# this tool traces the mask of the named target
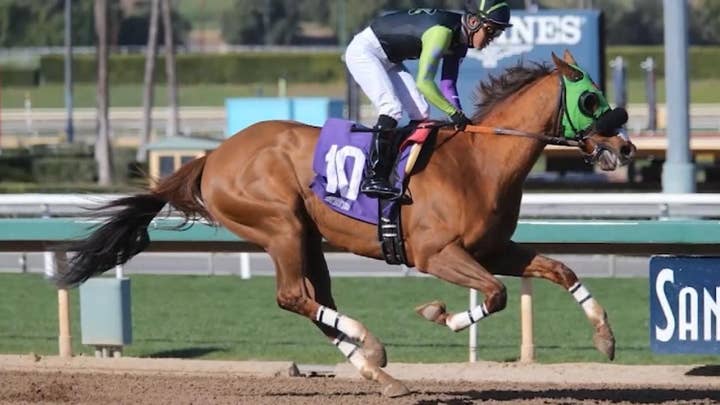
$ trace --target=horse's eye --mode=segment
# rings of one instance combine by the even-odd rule
[[[586,91],[581,96],[579,100],[579,107],[581,112],[585,115],[589,117],[594,117],[594,112],[598,106],[599,102],[597,94],[592,92]]]

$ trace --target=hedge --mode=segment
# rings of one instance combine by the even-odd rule
[[[32,170],[32,158],[26,154],[12,154],[4,152],[0,157],[0,182],[13,181],[33,181]]]
[[[93,158],[85,158],[67,157],[63,156],[61,157],[47,157],[37,158],[33,160],[33,174],[34,180],[40,183],[82,182],[86,183],[93,182],[96,177],[96,164]]]
[[[344,66],[338,53],[255,53],[219,54],[183,54],[177,56],[177,67],[178,81],[183,84],[227,83],[246,84],[262,82],[275,83],[280,76],[294,82],[330,82],[343,80],[345,76]],[[142,83],[144,75],[145,56],[139,55],[112,55],[109,62],[109,82],[114,83]],[[44,82],[61,83],[64,79],[64,66],[63,57],[58,55],[43,56],[40,61],[40,77]],[[76,82],[94,83],[96,79],[96,62],[93,56],[79,56],[74,59],[74,74]],[[165,80],[165,67],[164,58],[159,58],[156,64],[156,80],[160,82]]]
[[[35,68],[31,67],[0,66],[0,80],[3,86],[25,87],[36,86],[39,84],[39,70]]]
[[[18,182],[0,182],[0,194],[5,194],[10,193],[14,194],[23,193],[64,193],[62,194],[75,193],[108,194],[108,193],[131,194],[143,192],[146,188],[124,184],[114,184],[110,186],[100,186],[95,183],[80,183],[76,182],[50,183]]]
[[[96,179],[96,163],[94,158],[92,145],[76,144],[58,144],[56,145],[35,145],[28,148],[4,150],[0,158],[0,182],[32,182],[48,185],[54,184],[93,183]],[[113,148],[113,159],[116,183],[123,183],[127,182],[142,183],[144,179],[134,179],[130,171],[135,155],[135,148]]]
[[[338,53],[302,53],[298,52],[284,53],[249,52],[228,54],[182,54],[177,56],[178,81],[184,85],[215,83],[226,84],[275,83],[279,77],[284,77],[293,82],[331,82],[345,80],[345,69]],[[62,83],[64,79],[64,58],[60,54],[41,57],[39,69],[1,66],[3,86],[29,86],[41,83]],[[662,46],[646,47],[608,47],[606,51],[606,64],[619,55],[626,59],[629,78],[636,79],[642,78],[644,73],[639,64],[649,56],[655,59],[658,77],[664,76],[664,50]],[[109,63],[110,83],[143,83],[145,58],[142,54],[116,54],[111,56]],[[689,72],[691,79],[718,78],[717,68],[720,64],[720,47],[691,47],[689,51]],[[82,55],[74,59],[74,76],[77,83],[94,83],[96,79],[96,62],[94,56]],[[156,79],[159,83],[165,80],[164,58],[159,58],[156,64]]]

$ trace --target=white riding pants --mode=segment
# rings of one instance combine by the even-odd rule
[[[418,89],[414,79],[402,63],[394,63],[389,60],[376,36],[369,26],[355,36],[348,46],[344,56],[345,62],[351,74],[360,87],[368,97],[380,114],[389,116],[399,121],[402,117],[403,110],[407,112],[411,120],[423,120],[428,118],[430,113],[429,105]]]

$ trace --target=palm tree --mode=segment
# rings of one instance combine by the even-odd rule
[[[97,41],[97,101],[98,134],[95,146],[95,157],[98,167],[98,185],[111,185],[113,176],[113,170],[110,137],[108,91],[108,9],[107,0],[95,0],[94,4],[95,26]]]
[[[159,6],[160,0],[151,0],[150,7],[150,13],[148,37],[144,79],[143,108],[143,126],[141,134],[140,145],[137,152],[136,161],[143,162],[147,161],[146,147],[150,140],[150,136],[152,129],[152,111],[154,100],[154,72],[156,59],[157,55],[159,11]]]
[[[165,45],[166,54],[165,58],[166,62],[166,71],[168,91],[168,112],[166,136],[177,136],[179,123],[178,102],[178,94],[176,74],[175,51],[173,34],[172,11],[172,5],[171,0],[162,0],[162,9]]]

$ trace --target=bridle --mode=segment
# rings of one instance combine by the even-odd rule
[[[566,86],[561,74],[559,75],[560,89],[558,103],[559,107],[554,119],[553,128],[552,132],[548,133],[543,133],[531,132],[507,128],[476,125],[467,125],[464,132],[527,137],[535,139],[543,143],[560,146],[576,147],[582,149],[585,160],[589,163],[595,162],[602,151],[608,149],[599,144],[595,145],[592,152],[588,153],[584,152],[584,147],[588,139],[597,133],[598,122],[608,113],[613,110],[607,110],[599,118],[593,118],[593,124],[585,128],[579,128],[574,124],[567,107]],[[563,118],[565,117],[574,135],[572,138],[567,138],[564,134]],[[584,92],[578,101],[582,107],[586,95]]]

